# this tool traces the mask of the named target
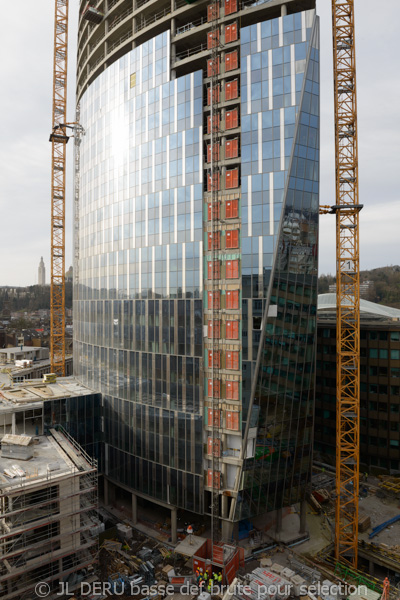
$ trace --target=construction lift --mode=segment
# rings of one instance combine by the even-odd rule
[[[94,24],[100,24],[102,21],[104,17],[104,13],[100,11],[95,7],[91,5],[88,3],[85,7],[82,13],[82,18]]]
[[[357,568],[358,532],[359,456],[359,369],[360,341],[359,324],[360,320],[359,277],[359,213],[363,206],[359,203],[358,176],[357,110],[354,15],[354,0],[332,0],[335,134],[336,203],[333,207],[323,206],[320,212],[336,214],[336,333],[337,353],[336,376],[337,401],[336,408],[336,502],[335,525],[335,558],[337,562]]]

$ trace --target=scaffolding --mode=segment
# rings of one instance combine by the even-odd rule
[[[212,473],[211,484],[212,493],[211,512],[211,535],[213,541],[218,541],[220,537],[220,494],[222,473],[220,461],[222,440],[221,429],[220,384],[220,332],[215,329],[220,329],[221,315],[220,289],[221,285],[220,279],[221,273],[219,268],[218,273],[214,273],[211,282],[212,294],[211,298],[212,318],[212,356],[211,371],[212,439],[211,457]],[[210,166],[209,172],[211,181],[211,242],[213,269],[220,259],[219,253],[220,247],[216,240],[220,238],[220,223],[219,204],[220,196],[219,139],[219,121],[220,115],[218,110],[219,98],[219,91],[218,82],[220,54],[219,17],[219,5],[213,4],[212,8],[211,23],[211,56],[212,64],[211,68],[210,119],[211,123]]]
[[[31,467],[28,460],[23,466],[25,476],[9,480],[0,474],[0,598],[7,600],[31,597],[32,591],[39,582],[46,582],[49,586],[49,594],[57,594],[60,581],[68,582],[70,590],[93,570],[93,564],[96,560],[98,545],[95,526],[97,525],[96,512],[98,503],[97,488],[97,463],[60,427],[58,431],[51,430],[51,436],[42,438],[35,453],[40,455],[40,444],[48,448],[46,456],[39,467]],[[56,462],[46,462],[48,453]],[[15,459],[7,459],[10,466]]]

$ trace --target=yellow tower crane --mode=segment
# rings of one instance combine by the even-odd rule
[[[65,197],[66,147],[69,137],[66,132],[67,71],[68,35],[68,0],[55,0],[54,50],[53,79],[53,107],[52,120],[53,130],[50,136],[52,147],[51,216],[51,316],[50,349],[51,371],[61,376],[65,376]]]
[[[335,557],[337,561],[357,567],[358,527],[359,459],[359,370],[360,340],[359,325],[360,320],[359,281],[359,213],[362,207],[359,203],[358,180],[357,119],[354,8],[354,0],[332,0],[335,125],[336,205],[330,208],[336,216],[336,241],[337,365],[336,456],[336,498]]]

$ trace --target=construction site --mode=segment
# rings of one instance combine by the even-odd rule
[[[0,599],[66,598],[100,600],[107,598],[231,600],[395,600],[400,598],[400,476],[396,468],[378,476],[360,472],[360,230],[355,17],[353,0],[332,0],[335,155],[335,198],[331,205],[319,205],[319,21],[314,0],[222,0],[102,0],[79,3],[76,119],[67,122],[68,0],[55,0],[53,84],[51,214],[51,315],[49,372],[9,373],[0,390],[0,538],[1,542]],[[336,285],[335,378],[336,465],[313,462],[318,264],[318,224],[320,215],[334,215],[336,235]],[[67,142],[74,139],[74,377],[65,377],[71,367],[65,344],[65,190]],[[388,347],[394,361],[400,350],[400,339],[395,331]],[[399,421],[397,400],[384,408],[394,423]],[[388,358],[388,349],[381,346],[371,358]],[[400,393],[393,381],[393,398]]]
[[[335,522],[335,469],[314,464],[311,489],[307,499],[306,529],[300,534],[301,507],[297,504],[284,509],[281,516],[274,512],[268,518],[253,520],[237,542],[212,541],[211,520],[178,509],[174,524],[168,508],[156,510],[139,498],[130,503],[127,496],[106,499],[97,497],[97,464],[54,419],[65,410],[56,406],[57,402],[73,404],[75,397],[88,403],[90,391],[71,378],[59,378],[55,384],[39,380],[3,387],[0,406],[2,445],[0,465],[1,481],[2,565],[0,598],[33,598],[32,589],[40,582],[48,582],[56,599],[65,591],[83,599],[93,590],[92,598],[119,597],[153,598],[186,595],[193,597],[208,591],[209,582],[213,581],[212,597],[225,597],[228,586],[235,582],[237,599],[270,598],[275,594],[257,592],[259,586],[286,585],[285,598],[307,597],[313,600],[313,585],[328,591],[315,594],[323,599],[332,597],[379,598],[384,591],[383,582],[387,576],[391,581],[390,598],[398,598],[400,579],[400,477],[362,475],[360,482],[357,568],[336,561],[334,557]],[[366,586],[360,595],[330,592],[329,586]],[[198,575],[207,571],[206,581]]]
[[[96,559],[98,544],[96,528],[97,524],[97,472],[96,463],[86,455],[76,442],[64,432],[51,430],[49,436],[36,436],[4,434],[1,441],[0,475],[1,521],[1,551],[0,597],[19,600],[32,597],[32,589],[42,581],[53,587],[53,581],[65,580],[72,584],[93,573],[93,564]]]

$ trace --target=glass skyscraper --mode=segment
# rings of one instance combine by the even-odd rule
[[[304,2],[302,12],[297,2],[236,2],[187,4],[174,0],[168,9],[160,2],[103,1],[98,3],[105,16],[100,24],[80,20],[78,60],[78,99],[84,132],[79,151],[74,328],[74,370],[79,380],[103,394],[104,474],[107,485],[162,504],[206,515],[217,489],[224,536],[231,535],[233,524],[302,500],[311,467],[316,319],[319,159],[319,33],[314,1]]]

